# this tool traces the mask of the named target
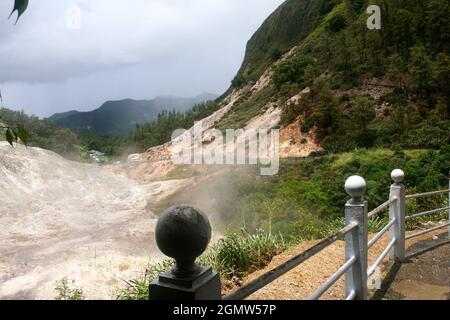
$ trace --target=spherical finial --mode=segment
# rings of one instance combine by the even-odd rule
[[[200,210],[187,205],[177,205],[166,210],[160,217],[156,226],[155,233],[156,242],[160,250],[166,255],[176,260],[176,266],[171,272],[177,275],[184,275],[193,273],[199,270],[199,266],[195,265],[195,260],[205,251],[210,241],[212,232],[210,223],[206,215]]]
[[[362,177],[358,176],[355,175],[348,178],[345,183],[345,189],[348,194],[355,200],[361,200],[365,193],[367,187],[367,183],[366,182]]]
[[[391,177],[395,184],[396,182],[397,184],[403,182],[405,177],[405,173],[400,169],[396,169],[392,171],[391,176]]]

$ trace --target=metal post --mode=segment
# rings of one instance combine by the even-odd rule
[[[345,204],[345,217],[346,225],[356,222],[359,226],[346,235],[345,240],[345,258],[346,262],[354,257],[356,260],[352,267],[346,272],[345,281],[345,291],[346,296],[355,296],[356,300],[367,300],[367,270],[368,260],[367,256],[368,252],[368,232],[367,228],[368,212],[368,203],[363,199],[367,186],[366,182],[361,176],[353,176],[348,178],[345,184],[345,190],[352,198]]]
[[[405,187],[402,183],[405,177],[404,171],[397,169],[391,172],[391,177],[394,182],[391,186],[390,191],[390,198],[395,198],[398,200],[390,205],[389,210],[389,216],[390,220],[396,219],[396,223],[392,227],[390,230],[390,239],[391,241],[395,239],[395,244],[390,254],[391,259],[393,259],[397,262],[403,262],[405,258],[405,216],[406,212],[405,203],[406,202],[405,195]]]

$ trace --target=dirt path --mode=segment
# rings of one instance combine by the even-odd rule
[[[305,299],[334,273],[344,262],[344,241],[338,241],[316,255],[249,297],[250,300],[301,300]],[[419,290],[435,291],[435,295],[443,298],[448,292],[448,286],[442,285],[448,282],[450,274],[449,266],[450,258],[448,245],[434,251],[430,251],[431,257],[423,255],[422,264],[413,263],[405,265],[403,274],[406,280],[410,274],[414,278],[419,278],[424,287],[412,286],[408,287],[407,282],[401,282],[402,277],[398,280],[400,292]],[[274,258],[267,267],[254,273],[245,279],[244,284],[254,279],[304,251],[317,242],[313,241],[303,243]],[[408,252],[420,248],[433,246],[440,241],[432,237],[443,233],[438,231],[432,234],[424,235],[407,242]],[[328,300],[340,300],[344,298],[344,276],[338,282],[325,293],[321,299]],[[389,242],[386,235],[369,250],[369,265],[375,262]],[[386,276],[383,271],[389,269],[391,264],[386,257],[380,272],[382,278]],[[395,292],[390,298],[395,298]],[[426,281],[423,274],[427,274]],[[377,293],[373,290],[371,294]]]
[[[450,242],[447,236],[447,231],[433,238],[414,243],[409,249],[409,258],[401,266],[396,274],[394,279],[383,298],[388,299],[417,300],[450,300]]]

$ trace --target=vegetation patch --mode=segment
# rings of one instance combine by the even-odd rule
[[[197,262],[202,265],[210,266],[221,274],[223,280],[241,279],[252,272],[264,267],[269,264],[273,257],[281,253],[288,247],[281,236],[269,234],[259,231],[254,234],[228,232],[226,236],[215,244],[209,247],[207,251],[199,258]],[[119,289],[117,295],[117,299],[124,300],[146,300],[150,299],[148,289],[150,283],[161,273],[170,270],[174,265],[173,260],[165,260],[162,262],[150,265],[142,276],[125,282],[125,286]]]

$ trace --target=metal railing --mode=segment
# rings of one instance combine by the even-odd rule
[[[367,186],[366,182],[361,176],[353,176],[347,179],[344,190],[352,197],[345,205],[345,227],[301,253],[222,298],[224,300],[241,300],[246,298],[319,253],[341,239],[345,240],[345,261],[343,265],[314,291],[307,299],[316,300],[320,298],[340,279],[345,276],[345,291],[342,297],[346,300],[364,300],[368,298],[368,281],[374,274],[388,256],[391,260],[402,263],[405,259],[405,241],[449,226],[447,234],[450,238],[450,177],[449,181],[449,189],[418,194],[405,195],[405,187],[402,183],[405,177],[404,172],[398,168],[391,173],[392,183],[388,200],[368,213],[368,203],[363,199]],[[449,206],[413,214],[406,216],[406,200],[439,195],[449,193]],[[410,235],[406,235],[406,222],[416,218],[441,212],[448,211],[448,222]],[[389,210],[389,222],[372,238],[368,240],[368,220],[387,209]],[[178,280],[185,286],[187,281],[180,276],[180,266],[175,273],[163,276],[170,278],[170,286],[166,287],[158,280],[152,286],[166,290],[175,290],[176,294],[160,296],[164,299],[179,297],[174,284]],[[372,265],[368,267],[368,252],[387,232],[389,236],[389,243]],[[218,291],[205,296],[213,297],[220,296],[220,286],[215,285],[213,291]],[[198,290],[203,293],[209,291],[197,285],[196,289],[190,289],[190,293]],[[154,289],[153,297],[158,296],[159,290]],[[183,295],[186,288],[182,287],[179,291]],[[192,275],[188,278],[192,281]]]
[[[405,176],[402,170],[397,169],[392,172],[391,176],[393,183],[390,189],[390,195],[388,200],[373,210],[369,212],[367,202],[363,198],[366,188],[366,182],[362,177],[352,176],[346,182],[345,189],[352,198],[346,203],[345,212],[346,226],[334,235],[320,242],[311,248],[258,278],[250,282],[224,298],[226,300],[240,300],[249,296],[328,247],[339,239],[345,238],[345,263],[314,292],[306,299],[311,300],[316,300],[323,296],[339,279],[345,275],[345,300],[368,299],[367,281],[376,271],[389,254],[390,259],[399,262],[403,262],[405,258],[405,241],[418,236],[444,228],[449,226],[449,238],[450,236],[450,179],[448,190],[437,191],[405,196],[405,187],[402,183]],[[449,206],[406,216],[406,200],[445,194],[449,192]],[[411,235],[405,235],[406,222],[415,218],[441,212],[448,211],[449,222]],[[386,210],[389,209],[389,222],[372,238],[368,241],[368,219],[372,218]],[[372,265],[368,267],[368,251],[389,231],[389,243]]]

